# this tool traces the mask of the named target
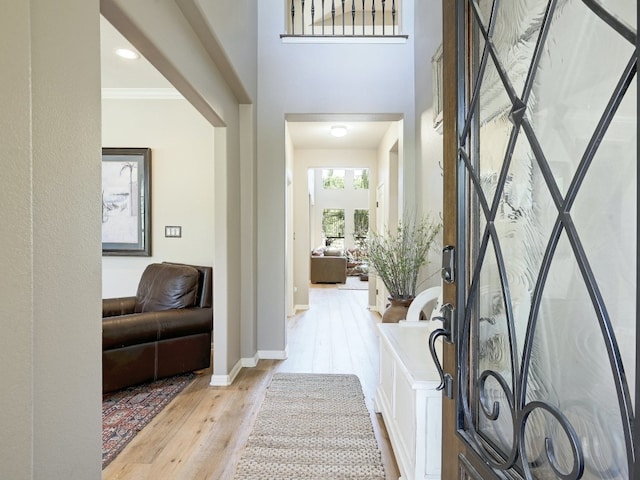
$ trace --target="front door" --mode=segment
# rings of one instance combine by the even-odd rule
[[[637,374],[636,362],[637,314],[637,0],[444,0],[445,128],[445,243],[455,248],[454,269],[445,286],[444,299],[454,307],[449,341],[445,346],[445,372],[450,376],[446,391],[450,398],[444,401],[443,478],[612,479],[640,478],[636,460],[639,443],[635,413]]]

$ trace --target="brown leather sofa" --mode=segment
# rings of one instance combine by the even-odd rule
[[[209,367],[211,359],[213,320],[212,295],[212,267],[165,263],[156,263],[147,266],[142,275],[136,297],[103,299],[103,349],[102,358],[103,380],[103,393],[120,389],[124,387]]]
[[[310,279],[311,283],[346,283],[347,269],[347,259],[341,252],[336,254],[326,250],[323,255],[312,255],[310,258]]]

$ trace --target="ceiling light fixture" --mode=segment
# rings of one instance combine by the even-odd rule
[[[332,126],[330,131],[332,136],[337,137],[343,137],[345,136],[347,132],[347,128],[346,126],[336,125],[337,126]]]
[[[119,56],[123,58],[132,60],[140,58],[140,55],[136,52],[130,49],[123,48],[115,49],[115,53]]]

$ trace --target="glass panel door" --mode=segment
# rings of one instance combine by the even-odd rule
[[[635,387],[637,259],[637,103],[636,0],[597,1],[593,0],[467,0],[460,12],[469,31],[464,35],[464,88],[464,112],[459,121],[459,174],[468,180],[459,195],[459,217],[468,219],[457,249],[466,256],[466,285],[458,285],[465,303],[459,312],[458,363],[463,367],[459,378],[462,433],[468,443],[496,473],[532,478],[628,479],[634,457],[632,431]]]

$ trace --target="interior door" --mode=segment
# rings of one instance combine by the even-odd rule
[[[443,478],[505,478],[620,479],[637,478],[638,425],[635,420],[637,319],[637,0],[444,0],[444,79],[458,79],[445,83],[444,113],[445,169],[445,243],[454,248],[443,299],[454,307],[445,348],[446,396],[443,414]]]

